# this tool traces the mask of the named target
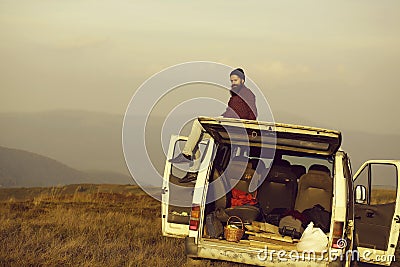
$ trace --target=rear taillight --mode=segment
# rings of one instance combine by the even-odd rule
[[[189,227],[190,231],[191,230],[197,231],[199,226],[200,218],[200,206],[198,205],[193,205],[191,211]]]
[[[335,220],[333,227],[333,233],[332,238],[333,236],[332,243],[332,248],[338,248],[340,249],[345,247],[346,246],[345,242],[346,243],[342,238],[343,238],[343,234],[344,222],[336,221]]]

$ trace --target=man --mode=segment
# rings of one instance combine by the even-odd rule
[[[257,112],[255,96],[244,84],[245,80],[245,76],[244,72],[241,68],[237,68],[230,73],[231,88],[230,92],[231,96],[228,103],[226,111],[220,116],[230,118],[235,118],[251,120],[256,120],[257,116]],[[192,128],[182,153],[173,158],[168,161],[172,163],[182,163],[195,161],[197,164],[191,166],[190,170],[185,177],[180,180],[181,183],[193,181],[197,178],[197,171],[200,164],[200,153],[198,148],[198,144],[201,140],[205,131],[197,119],[193,123]]]

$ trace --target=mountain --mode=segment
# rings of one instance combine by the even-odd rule
[[[79,171],[51,158],[34,153],[21,150],[8,148],[4,147],[0,147],[0,187],[36,187],[61,185],[79,183],[122,183],[127,184],[132,183],[132,179],[127,176],[110,172],[102,172],[98,171],[94,172],[85,172]]]
[[[95,171],[94,176],[99,178],[109,179],[110,172],[121,175],[130,176],[125,163],[122,146],[123,115],[84,111],[68,110],[51,111],[28,113],[0,113],[0,122],[1,128],[0,145],[33,152],[59,161],[75,169],[80,170],[103,170],[101,174]],[[305,125],[340,130],[343,135],[342,148],[350,154],[354,173],[362,163],[369,159],[400,159],[400,134],[391,134],[383,132],[366,132],[359,130],[362,125],[352,124],[344,119],[342,125],[334,124],[328,120],[322,121],[314,121],[310,118],[304,116],[300,113],[292,113],[285,110],[273,112],[277,122]],[[167,135],[164,141],[167,146],[171,132],[176,134],[178,130],[171,131],[171,126],[177,125],[165,125],[162,130],[164,119],[160,117],[156,117],[149,121],[146,127],[146,145],[148,156],[157,170],[162,175],[165,162],[165,157],[161,142],[161,130]],[[138,117],[133,116],[128,119],[133,121],[133,125],[138,129],[143,129],[139,122]]]
[[[0,141],[0,145],[33,152],[58,160],[76,169],[83,170],[106,170],[129,175],[124,159],[122,151],[122,129],[123,115],[81,111],[61,110],[29,113],[0,113],[0,122],[1,128]]]

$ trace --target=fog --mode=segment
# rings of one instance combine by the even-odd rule
[[[400,17],[398,13],[400,2],[396,1],[269,1],[221,2],[205,1],[194,3],[175,1],[79,1],[60,0],[22,1],[2,0],[0,4],[0,31],[2,38],[0,45],[0,113],[22,112],[29,114],[59,110],[97,112],[122,116],[135,92],[148,78],[170,66],[190,61],[210,61],[244,69],[248,78],[254,81],[268,100],[276,121],[331,128],[343,131],[344,137],[343,147],[356,154],[356,163],[360,163],[368,157],[399,157],[396,139],[400,126],[396,121],[396,114],[400,114],[399,96],[400,42]],[[157,114],[164,114],[180,103],[198,95],[200,87],[188,87],[187,91],[181,90],[180,94],[168,96],[154,109]],[[203,96],[218,99],[225,104],[229,97],[228,91],[204,90]],[[26,145],[16,140],[1,145],[18,145],[22,148],[39,147]],[[360,153],[372,145],[374,151]],[[198,116],[205,112],[198,109]],[[393,137],[382,141],[385,136]],[[1,126],[9,128],[11,124]],[[227,85],[229,77],[226,72]]]

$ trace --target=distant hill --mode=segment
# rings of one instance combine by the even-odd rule
[[[110,176],[116,177],[120,174],[130,176],[124,160],[122,146],[122,134],[123,114],[110,114],[99,112],[68,110],[51,111],[28,113],[21,112],[5,113],[0,113],[0,123],[1,127],[0,140],[0,145],[34,152],[59,161],[77,170],[105,170],[105,172],[88,172],[90,176],[95,176],[97,180],[106,179],[103,181],[114,180]],[[341,125],[335,125],[328,121],[313,121],[307,117],[303,117],[301,113],[294,114],[284,110],[274,111],[275,121],[341,130],[343,137],[342,148],[348,152],[351,158],[354,173],[366,159],[400,159],[400,134],[378,133],[368,133],[357,130],[359,128],[356,122],[350,128],[346,128]],[[163,118],[157,117],[146,126],[149,133],[146,137],[147,152],[157,170],[162,175],[165,162],[165,157],[160,137]],[[136,117],[129,118],[139,129],[143,129]],[[169,136],[165,141],[169,142]]]
[[[34,112],[30,113],[24,112],[20,112],[0,113],[0,124],[1,128],[0,139],[0,146],[9,147],[29,151],[55,159],[79,170],[103,170],[110,172],[131,176],[126,166],[123,153],[122,140],[123,114],[113,114],[75,110],[53,110],[55,111]],[[148,151],[151,155],[155,165],[162,176],[164,167],[165,159],[161,146],[159,132],[155,132],[149,136],[148,146],[150,146]],[[157,118],[151,125],[162,125],[161,118]],[[136,117],[131,118],[139,130],[142,126],[137,123]]]
[[[24,112],[0,113],[0,123],[1,127],[0,142],[0,146],[3,146],[30,151],[58,160],[78,170],[105,170],[130,175],[125,164],[122,149],[122,129],[123,115],[119,115],[93,112],[64,110],[51,111],[28,113]]]
[[[85,172],[79,171],[53,159],[33,153],[21,150],[8,148],[4,147],[0,147],[0,187],[28,187],[49,186],[82,183],[104,183],[127,184],[132,184],[133,182],[130,177],[119,173],[97,171]]]

